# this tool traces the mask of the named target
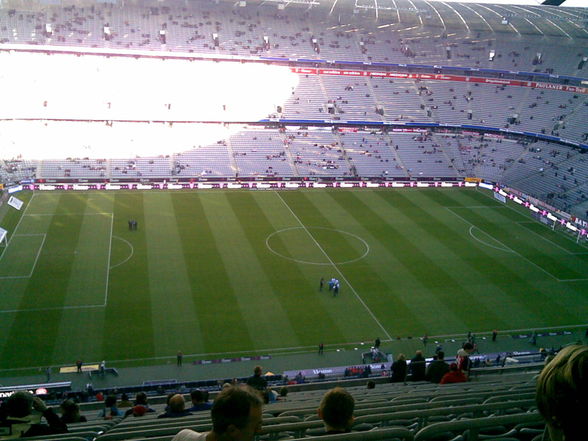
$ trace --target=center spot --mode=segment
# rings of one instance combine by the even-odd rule
[[[299,263],[321,265],[342,264],[355,262],[366,256],[369,252],[369,246],[366,241],[354,234],[344,231],[326,227],[304,227],[300,226],[279,230],[269,235],[266,240],[266,246],[273,253],[283,258]]]

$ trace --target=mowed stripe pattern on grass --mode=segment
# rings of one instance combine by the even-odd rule
[[[47,234],[32,278],[0,280],[0,292],[8,305],[22,312],[2,313],[0,324],[0,368],[72,363],[80,357],[87,361],[173,358],[177,350],[207,358],[219,354],[265,352],[277,349],[371,340],[385,332],[392,336],[414,336],[585,323],[587,281],[564,283],[557,279],[588,279],[587,259],[585,249],[548,230],[527,229],[518,222],[530,221],[526,213],[511,210],[476,190],[322,190],[283,192],[212,191],[208,192],[131,192],[37,193],[16,234]],[[320,277],[341,279],[340,297],[317,291]],[[77,305],[83,308],[24,312],[24,308],[57,308]],[[128,219],[138,220],[138,231],[128,231]],[[106,308],[85,308],[105,299],[109,299]],[[11,232],[17,225],[11,216]],[[102,298],[96,298],[102,283]],[[479,237],[470,234],[474,227]]]

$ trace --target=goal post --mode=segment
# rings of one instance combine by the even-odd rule
[[[6,247],[8,243],[7,240],[7,230],[4,229],[0,227],[0,246],[2,246],[2,245]]]

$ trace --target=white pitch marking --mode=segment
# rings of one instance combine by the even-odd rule
[[[515,209],[508,204],[503,205],[503,206],[518,214],[521,217],[527,220],[529,219],[529,218]],[[566,235],[561,235],[561,237],[563,237],[571,241],[572,241],[578,246],[582,248],[586,249],[585,245],[579,244],[572,238]],[[485,192],[480,192],[479,188],[477,190],[479,193],[495,201],[495,199],[491,196]],[[580,253],[578,254],[582,254],[584,253]]]
[[[524,223],[520,222],[515,223],[519,225],[527,231],[528,231],[543,239],[558,248],[562,250],[568,254],[572,255],[573,253],[557,244],[549,239],[538,233],[526,227],[525,227]],[[532,223],[536,224],[536,221]]]
[[[35,195],[34,191],[33,193],[23,212],[12,233],[8,241],[0,254],[0,260],[2,260],[6,250],[12,242],[12,238],[16,235],[16,231],[17,231],[32,202]]]
[[[349,287],[356,297],[368,312],[373,319],[378,325],[382,330],[389,340],[392,338],[391,336],[384,327],[371,310],[366,304],[336,265],[330,257],[309,231],[299,218],[293,211],[281,196],[279,192],[275,192],[282,202],[288,209],[293,216],[306,232],[315,244],[321,251],[328,260],[333,267]]]
[[[472,225],[471,227],[470,225],[469,233],[472,238],[477,241],[487,246],[501,251],[513,253],[512,249],[508,249],[497,247],[486,242],[481,239],[478,238],[474,235],[472,230],[475,228],[478,229],[478,228]],[[484,231],[484,235],[488,233],[486,233]],[[490,237],[494,239],[491,235]]]
[[[570,279],[560,279],[555,276],[548,271],[543,268],[511,248],[507,246],[503,243],[496,239],[494,239],[504,247],[510,249],[514,253],[521,258],[534,266],[558,282],[573,281]],[[470,225],[475,227],[489,236],[492,237],[492,236],[470,222],[449,208],[448,210],[452,213]],[[573,280],[574,282],[578,280]]]
[[[115,238],[124,242],[130,247],[131,251],[130,255],[124,260],[121,262],[115,265],[110,266],[111,271],[112,269],[122,265],[132,258],[134,254],[134,248],[132,244],[126,240],[117,236],[113,236],[113,238]]]
[[[330,265],[330,263],[311,262],[292,258],[281,254],[276,251],[269,245],[269,241],[271,237],[282,232],[287,231],[298,229],[302,229],[304,227],[289,227],[274,232],[269,235],[266,239],[266,246],[270,251],[276,255],[286,259],[294,262],[303,264],[320,265]],[[323,229],[338,232],[344,234],[354,237],[360,241],[364,244],[366,250],[363,255],[357,258],[351,260],[340,262],[335,262],[340,265],[351,263],[358,261],[362,259],[369,253],[370,249],[369,244],[365,240],[358,236],[354,234],[341,230],[323,227],[312,227],[310,228]]]
[[[37,312],[57,310],[83,309],[96,308],[104,308],[105,305],[81,305],[77,306],[64,306],[50,307],[42,308],[20,309],[4,310],[0,310],[0,313],[10,313],[33,312]]]
[[[112,243],[113,231],[114,217],[112,212],[111,215],[111,222],[110,235],[108,253],[107,265],[106,282],[105,292],[104,305],[102,306],[106,307],[107,306],[108,294],[109,286],[110,264],[111,257]]]
[[[46,238],[46,234],[43,234],[43,238],[41,244],[38,249],[36,257],[34,263],[28,276],[30,278],[32,275],[36,266],[38,260],[41,252],[43,248]]]
[[[77,216],[96,215],[110,215],[113,213],[102,212],[98,212],[96,213],[30,213],[25,215],[28,216]]]

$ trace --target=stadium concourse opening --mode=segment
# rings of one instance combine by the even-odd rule
[[[0,104],[3,158],[18,157],[24,159],[55,159],[57,152],[60,157],[127,158],[139,155],[166,155],[217,142],[237,132],[240,127],[220,124],[201,125],[148,122],[153,121],[256,121],[266,117],[284,104],[298,85],[299,76],[286,67],[248,63],[220,63],[182,59],[165,59],[45,54],[14,52],[0,52],[0,65],[8,67],[0,75],[0,93],[3,98]],[[131,121],[148,121],[132,125]],[[128,121],[127,125],[113,121]]]

